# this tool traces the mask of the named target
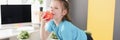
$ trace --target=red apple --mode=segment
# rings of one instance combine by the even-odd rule
[[[46,11],[44,17],[42,18],[44,18],[48,21],[53,18],[53,16],[52,12],[48,11]]]

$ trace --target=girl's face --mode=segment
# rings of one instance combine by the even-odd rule
[[[65,14],[65,12],[64,12],[62,3],[58,1],[52,1],[50,6],[51,8],[52,13],[53,11],[53,19],[58,19],[62,18]]]

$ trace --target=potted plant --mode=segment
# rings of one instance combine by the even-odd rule
[[[29,40],[30,35],[29,35],[28,31],[21,31],[19,35],[16,37],[20,40]]]
[[[43,4],[43,0],[39,0],[39,3],[42,4]]]
[[[43,3],[43,0],[39,0],[40,5],[44,4]],[[40,6],[40,10],[42,13],[43,9],[43,6]]]

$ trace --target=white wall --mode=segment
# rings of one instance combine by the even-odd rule
[[[40,12],[39,14],[40,10],[40,6],[41,6],[38,1],[39,0],[35,0],[32,4],[32,8],[31,6],[32,10],[32,23],[37,24],[39,23],[39,18]]]
[[[1,27],[1,5],[0,7],[0,29]]]
[[[6,2],[8,1],[6,0],[0,0],[0,5],[3,4],[8,4]]]

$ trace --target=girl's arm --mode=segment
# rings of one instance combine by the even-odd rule
[[[43,40],[47,40],[47,38],[48,38],[50,33],[47,31],[45,31],[45,27],[43,26],[41,26],[40,29],[40,39]]]
[[[40,21],[41,19],[40,23],[41,21],[40,33],[40,40],[47,40],[48,36],[49,38],[50,33],[49,32],[45,30],[45,27],[46,19],[43,19],[43,16],[45,15],[41,14],[41,18]]]

